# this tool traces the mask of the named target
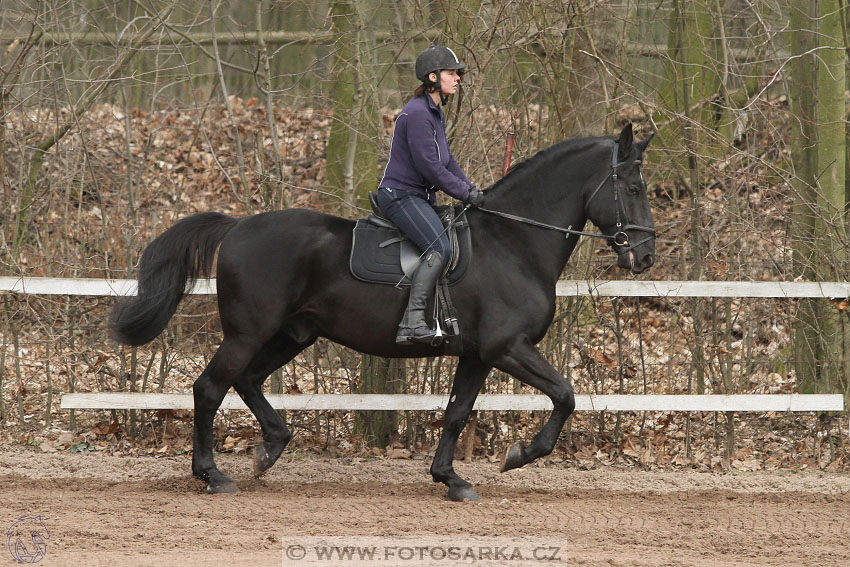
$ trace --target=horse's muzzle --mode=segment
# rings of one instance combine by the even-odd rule
[[[639,274],[651,267],[654,263],[655,259],[653,253],[647,253],[640,255],[636,254],[634,250],[629,250],[618,255],[618,266],[622,268],[631,270],[635,274]]]

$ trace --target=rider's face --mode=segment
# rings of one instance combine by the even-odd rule
[[[440,73],[440,88],[443,94],[446,95],[455,94],[457,90],[461,77],[456,70],[442,70]]]

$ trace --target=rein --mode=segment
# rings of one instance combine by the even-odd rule
[[[478,207],[480,211],[530,225],[563,233],[568,237],[572,235],[583,236],[611,241],[615,246],[626,247],[624,251],[631,250],[656,236],[656,232],[654,228],[630,224],[623,225],[620,218],[621,208],[625,214],[620,195],[620,191],[616,183],[618,176],[617,170],[628,162],[617,162],[619,143],[615,141],[613,149],[611,172],[601,181],[591,194],[585,205],[586,208],[609,179],[614,180],[614,200],[616,204],[616,224],[617,232],[613,235],[609,235],[585,232],[572,229],[572,225],[565,228],[500,211]],[[626,230],[642,231],[649,233],[647,237],[632,246],[629,242]],[[634,160],[633,164],[641,164],[642,160]]]
[[[614,240],[615,236],[573,230],[571,226],[565,228],[551,225],[523,217],[499,211],[478,207],[477,210],[526,224],[555,231],[563,233],[567,235],[573,235],[584,236],[608,240]]]

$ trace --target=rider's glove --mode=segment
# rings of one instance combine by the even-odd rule
[[[479,207],[483,204],[484,200],[484,196],[483,192],[474,187],[470,189],[467,200],[467,203],[473,207]]]

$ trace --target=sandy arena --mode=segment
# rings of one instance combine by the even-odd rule
[[[13,449],[0,452],[0,518],[5,528],[24,516],[41,516],[50,535],[42,565],[128,566],[201,565],[282,565],[281,537],[316,535],[523,535],[563,537],[570,565],[711,566],[801,565],[850,566],[850,478],[845,474],[771,472],[725,474],[688,472],[656,473],[603,468],[581,472],[557,466],[536,466],[500,475],[495,464],[484,461],[456,464],[456,471],[477,484],[482,502],[458,504],[445,500],[445,487],[431,483],[424,460],[302,458],[288,454],[261,480],[251,479],[249,456],[219,455],[219,465],[240,482],[241,492],[235,496],[209,496],[189,474],[189,457],[141,458],[60,453],[44,454]],[[18,565],[7,548],[0,553],[0,565]]]

